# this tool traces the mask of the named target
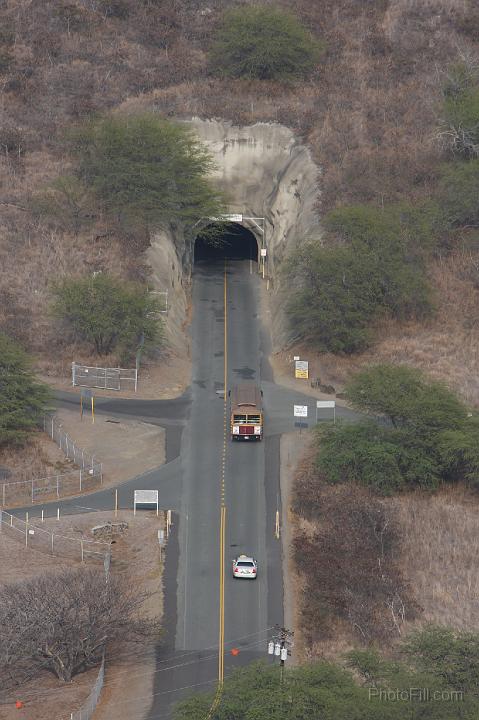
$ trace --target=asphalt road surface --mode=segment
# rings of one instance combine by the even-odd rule
[[[174,510],[174,531],[169,541],[165,571],[165,636],[158,650],[153,697],[148,720],[171,717],[171,704],[197,691],[213,690],[217,679],[220,618],[224,612],[225,675],[239,665],[261,658],[267,659],[267,641],[275,624],[283,621],[283,585],[280,542],[274,536],[275,514],[280,508],[279,473],[279,435],[294,428],[293,404],[308,405],[308,420],[312,424],[316,411],[316,399],[275,385],[267,360],[269,352],[268,335],[259,318],[259,279],[247,260],[229,260],[226,268],[227,326],[227,386],[252,378],[263,388],[265,409],[265,441],[231,443],[225,422],[225,405],[221,394],[225,378],[225,272],[223,262],[196,263],[193,281],[193,316],[191,329],[193,372],[191,387],[181,398],[167,401],[96,399],[96,412],[119,416],[126,415],[166,427],[166,464],[118,486],[120,507],[133,507],[133,489],[159,489],[160,506]],[[113,508],[113,489],[28,509],[31,516],[44,509],[49,516],[60,506],[63,514]],[[260,566],[257,581],[233,580],[230,560],[242,552],[256,556]],[[220,506],[226,507],[224,562],[225,571],[224,606],[220,601]],[[78,404],[78,396],[59,392],[58,405]],[[354,419],[355,414],[338,408],[338,416]],[[230,652],[234,647],[240,651],[236,656]],[[135,719],[133,698],[131,718]]]

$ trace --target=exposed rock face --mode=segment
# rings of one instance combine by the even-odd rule
[[[274,345],[278,347],[287,339],[281,307],[281,289],[278,274],[280,262],[297,240],[319,232],[317,214],[315,209],[318,193],[318,168],[313,161],[308,149],[298,141],[291,130],[278,124],[260,123],[245,127],[237,127],[226,121],[193,119],[186,122],[196,133],[212,154],[216,164],[215,179],[230,199],[228,212],[241,214],[247,217],[264,218],[264,236],[251,220],[243,222],[257,237],[259,246],[267,249],[267,271],[272,291],[278,294],[278,302],[271,304],[276,310],[273,320]],[[147,254],[153,273],[153,280],[158,289],[168,289],[170,294],[168,325],[170,341],[174,347],[180,339],[181,330],[186,314],[193,257],[193,244],[174,231],[157,233]]]

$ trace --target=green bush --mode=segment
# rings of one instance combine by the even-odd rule
[[[37,381],[32,373],[29,359],[20,347],[4,334],[0,332],[0,447],[11,445],[22,445],[36,428],[41,417],[48,409],[50,398],[50,392],[47,386]]]
[[[472,159],[466,162],[455,162],[443,166],[438,189],[438,195],[443,207],[445,216],[452,227],[479,226],[479,159]]]
[[[324,424],[316,430],[318,451],[316,464],[321,476],[331,483],[353,482],[369,487],[379,494],[388,495],[410,487],[436,488],[441,480],[441,464],[429,445],[407,433],[382,427],[372,422],[359,422],[354,424]]]
[[[369,344],[373,336],[371,329],[374,322],[384,314],[399,319],[428,316],[433,310],[431,292],[424,273],[423,262],[434,246],[434,227],[439,221],[439,210],[432,204],[418,208],[407,206],[395,206],[382,209],[369,206],[351,206],[334,210],[325,217],[324,224],[329,234],[330,245],[324,246],[316,242],[309,242],[296,250],[284,268],[292,290],[287,309],[294,337],[308,341],[321,351],[352,353],[362,350]]]
[[[321,477],[332,483],[353,482],[373,488],[376,492],[387,494],[407,488],[437,488],[441,482],[467,481],[472,485],[479,485],[479,418],[470,415],[460,401],[443,384],[428,380],[418,371],[407,367],[378,365],[366,369],[356,375],[346,387],[346,397],[355,409],[380,417],[377,422],[366,420],[353,424],[322,424],[316,431],[317,452],[316,465]]]
[[[162,224],[178,224],[188,229],[203,217],[216,217],[224,211],[222,197],[213,187],[207,176],[213,167],[211,156],[189,129],[151,114],[129,117],[111,117],[90,122],[70,134],[71,149],[79,158],[78,174],[81,180],[96,196],[105,211],[123,226],[141,226],[150,228]]]
[[[311,73],[318,61],[324,46],[312,37],[293,14],[272,6],[257,5],[240,7],[229,10],[224,14],[221,26],[212,45],[209,58],[212,71],[216,74],[225,77],[288,81],[304,77]]]
[[[443,126],[446,134],[451,140],[451,146],[454,151],[466,158],[479,157],[479,76],[474,66],[469,66],[464,63],[459,63],[451,68],[447,82],[444,88]]]
[[[327,720],[456,720],[476,720],[479,713],[479,703],[477,697],[477,636],[451,633],[454,643],[450,657],[450,676],[436,671],[438,664],[433,656],[424,669],[421,663],[427,638],[419,632],[417,644],[404,642],[404,661],[384,660],[374,649],[354,650],[348,654],[349,667],[354,671],[354,675],[341,665],[323,660],[281,670],[279,666],[254,663],[237,670],[226,678],[218,703],[214,703],[215,694],[210,692],[192,696],[175,707],[173,717],[177,720],[195,720],[207,716],[214,720]],[[443,660],[445,671],[447,667],[447,646],[440,645],[439,665]],[[463,687],[467,690],[463,697],[452,695],[450,691]],[[463,670],[467,681],[461,686],[457,681],[457,676],[461,677]],[[471,667],[467,669],[467,660],[471,651],[473,660]],[[424,694],[427,688],[429,697]]]
[[[288,269],[292,281],[293,291],[287,306],[287,311],[295,337],[308,340],[319,350],[340,353],[352,353],[365,349],[371,340],[369,326],[376,314],[381,301],[380,277],[375,256],[368,252],[357,254],[349,247],[323,248],[312,242],[294,255]]]
[[[93,345],[98,355],[106,355],[118,350],[126,359],[134,354],[143,338],[146,346],[161,342],[161,327],[157,318],[159,307],[157,300],[149,294],[145,287],[117,279],[101,273],[95,276],[76,279],[67,279],[53,286],[54,301],[52,305],[52,311],[55,316],[63,320],[78,338]]]
[[[473,694],[479,699],[479,635],[469,632],[461,632],[442,626],[430,625],[423,629],[412,633],[402,645],[403,652],[414,659],[415,665],[422,670],[442,680],[447,686],[464,692]]]

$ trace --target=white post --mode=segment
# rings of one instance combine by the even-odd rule
[[[135,384],[134,388],[136,394],[137,391],[138,377],[138,368],[136,365],[135,372]]]
[[[72,362],[72,385],[75,386],[76,375],[75,370],[75,362]]]
[[[41,515],[41,521],[43,524],[44,520],[44,511],[42,508]]]
[[[31,497],[32,505],[34,502],[34,479],[32,479],[31,484]]]
[[[80,493],[82,490],[82,470],[80,467],[79,474],[79,487]]]
[[[56,490],[57,498],[59,498],[59,477],[57,474],[56,479]]]
[[[57,511],[57,520],[61,519],[60,518],[60,509],[58,506]]]

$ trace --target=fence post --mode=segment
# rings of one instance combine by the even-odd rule
[[[59,498],[59,477],[57,474],[56,479],[56,490],[57,498]]]
[[[75,366],[75,362],[72,362],[72,383],[73,387],[75,386],[76,374],[75,370],[76,370]]]

